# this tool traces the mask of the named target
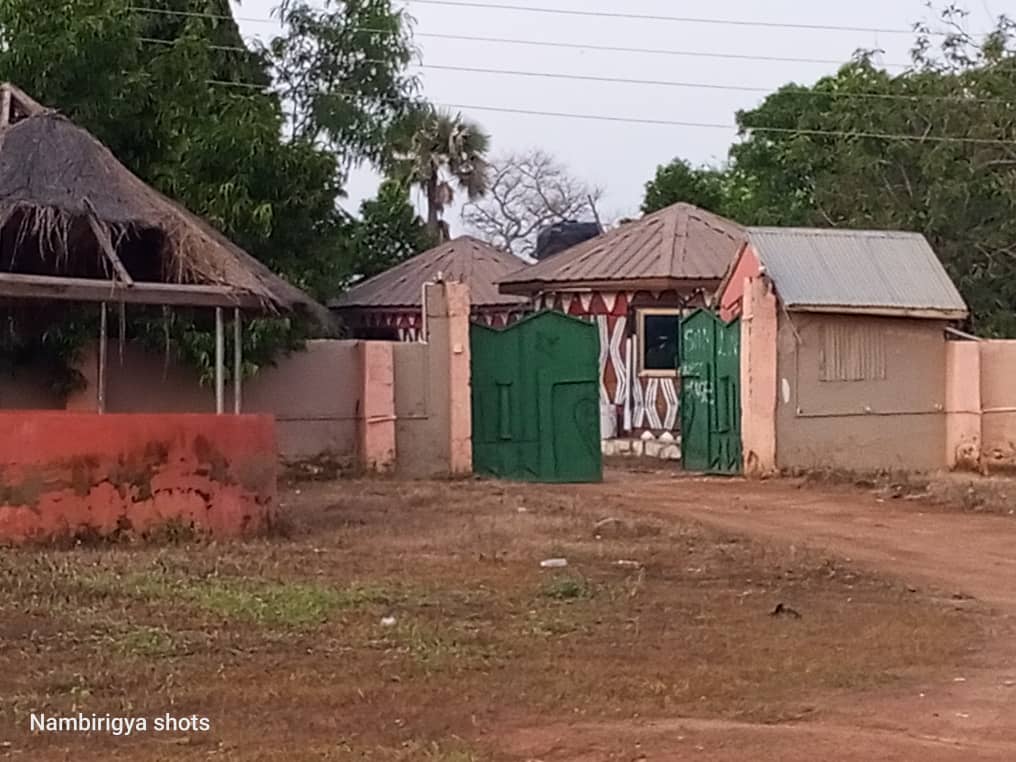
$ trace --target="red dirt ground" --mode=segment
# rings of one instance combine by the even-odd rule
[[[343,481],[300,485],[284,495],[294,526],[291,537],[252,542],[5,551],[0,557],[0,755],[14,759],[422,760],[426,762],[560,762],[634,760],[728,762],[842,760],[1016,760],[1015,518],[955,513],[848,488],[611,471],[605,484],[574,487],[467,482]],[[28,711],[207,714],[215,721],[210,736],[119,738],[28,735]],[[563,573],[540,570],[539,560],[561,555],[571,562]],[[769,617],[776,601],[798,608],[801,620]],[[642,570],[616,564],[618,560],[639,560]]]
[[[578,488],[593,502],[636,496],[649,515],[694,520],[722,530],[819,551],[901,579],[964,608],[992,611],[987,641],[973,663],[956,668],[953,679],[933,680],[902,690],[831,699],[822,706],[819,718],[803,723],[756,724],[685,720],[646,723],[642,727],[572,725],[521,731],[515,739],[529,757],[546,761],[608,759],[696,760],[719,762],[766,759],[788,762],[894,760],[1016,760],[1016,640],[1012,639],[1016,603],[1016,518],[946,512],[904,499],[894,500],[848,488],[811,488],[796,482],[776,481],[763,483],[621,472],[605,484]]]

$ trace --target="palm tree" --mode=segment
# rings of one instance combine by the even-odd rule
[[[486,193],[488,185],[486,156],[489,146],[489,138],[477,124],[464,119],[461,115],[425,106],[414,111],[400,127],[401,139],[396,138],[396,172],[409,182],[419,186],[425,194],[427,201],[427,226],[435,240],[446,241],[450,237],[447,223],[443,219],[444,210],[454,202],[456,191],[464,191],[470,200],[476,200]]]

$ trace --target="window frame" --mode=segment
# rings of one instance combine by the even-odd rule
[[[681,358],[680,349],[680,325],[684,315],[684,310],[679,307],[667,308],[657,308],[636,308],[636,333],[637,369],[639,378],[676,378],[680,375],[678,367]],[[645,320],[646,316],[663,316],[676,317],[678,321],[678,333],[676,337],[677,345],[675,355],[675,367],[668,370],[645,369]]]

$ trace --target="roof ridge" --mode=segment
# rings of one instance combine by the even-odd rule
[[[917,231],[898,229],[857,228],[790,226],[786,227],[778,226],[750,226],[746,228],[749,233],[795,235],[865,236],[887,236],[926,237],[924,233]]]
[[[680,272],[681,263],[686,260],[688,232],[688,220],[690,215],[687,210],[690,205],[684,204],[678,204],[676,209],[665,218],[663,230],[666,239],[663,246],[670,246],[670,260],[665,272],[670,275]]]

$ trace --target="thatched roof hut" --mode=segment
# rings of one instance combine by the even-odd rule
[[[93,136],[58,113],[42,107],[12,84],[0,86],[0,298],[32,298],[192,306],[237,307],[269,313],[303,308],[318,320],[329,320],[327,310],[297,288],[286,282],[202,220],[139,179]]]

